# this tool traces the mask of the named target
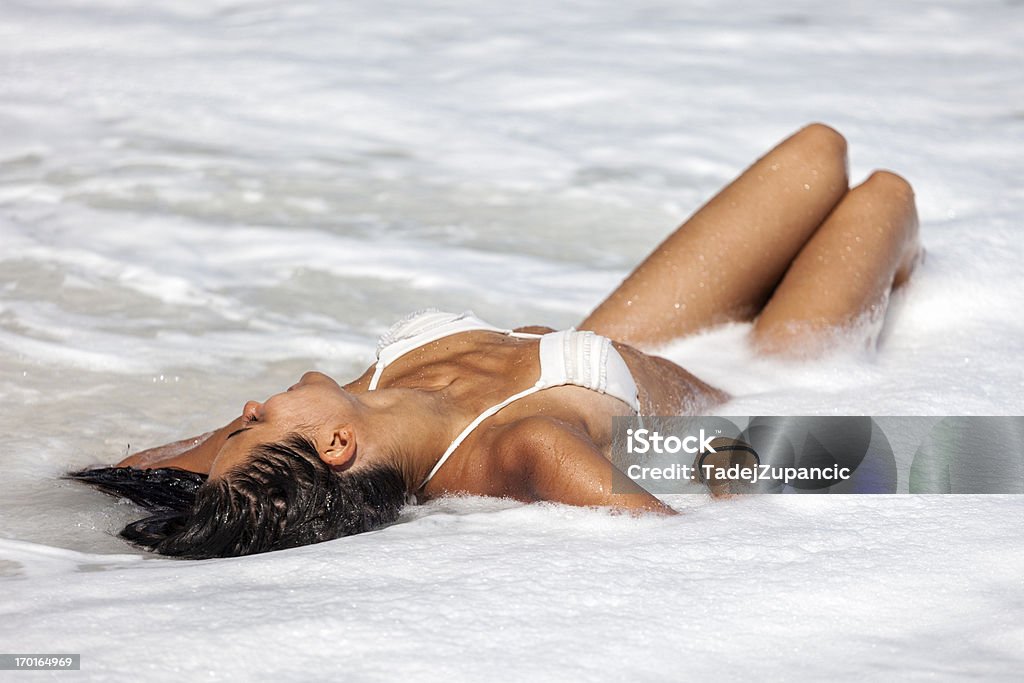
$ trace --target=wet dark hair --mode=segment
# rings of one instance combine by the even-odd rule
[[[393,466],[377,465],[353,472],[337,473],[320,459],[315,445],[302,434],[291,434],[281,442],[258,445],[247,462],[235,467],[214,481],[204,475],[174,468],[144,470],[127,467],[104,467],[71,472],[66,477],[93,485],[107,494],[128,498],[153,514],[126,526],[119,535],[135,545],[166,555],[195,559],[247,555],[316,543],[375,529],[395,521],[404,502],[405,488],[401,473]]]

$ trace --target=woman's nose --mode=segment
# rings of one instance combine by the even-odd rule
[[[256,401],[249,401],[244,405],[243,412],[243,416],[258,420],[262,418],[263,408],[263,404]]]

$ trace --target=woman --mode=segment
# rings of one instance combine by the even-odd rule
[[[921,254],[913,192],[904,179],[882,170],[854,189],[848,189],[845,139],[830,127],[813,123],[778,144],[675,231],[575,330],[557,332],[540,326],[501,331],[471,315],[426,311],[401,321],[382,338],[376,364],[344,387],[322,373],[308,372],[295,386],[260,403],[251,400],[232,423],[203,436],[132,455],[113,468],[88,470],[70,475],[149,507],[155,514],[125,528],[123,537],[164,554],[194,557],[241,555],[311,543],[369,530],[394,521],[408,496],[424,500],[454,492],[668,513],[674,512],[609,464],[612,416],[626,414],[698,414],[728,397],[667,360],[640,351],[724,321],[754,320],[750,340],[761,354],[818,355],[842,337],[874,343],[891,290],[907,280]]]

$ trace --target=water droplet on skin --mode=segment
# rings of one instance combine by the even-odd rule
[[[680,309],[681,308],[681,304],[677,302],[674,304],[674,308],[676,309]]]
[[[627,306],[631,306],[633,303],[633,301],[631,300],[627,300],[626,304]]]
[[[777,163],[770,165],[770,169],[773,171],[777,171],[779,169],[779,165]]]
[[[805,190],[810,190],[811,188],[812,187],[808,184],[806,182],[803,186]]]

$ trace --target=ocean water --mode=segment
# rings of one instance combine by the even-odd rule
[[[83,671],[94,680],[118,680],[134,671],[156,678],[309,680],[308,671],[335,672],[348,680],[438,679],[661,680],[676,678],[944,678],[959,675],[1012,679],[1024,661],[1024,550],[1017,523],[1024,501],[1014,496],[785,497],[715,503],[693,495],[669,501],[689,513],[673,520],[624,518],[596,511],[463,498],[407,510],[401,524],[373,534],[255,558],[196,563],[144,557],[113,536],[138,510],[56,478],[67,469],[115,461],[131,450],[206,431],[314,368],[347,380],[370,364],[376,336],[408,311],[425,306],[466,310],[503,325],[577,323],[662,238],[756,157],[807,121],[825,121],[847,135],[854,183],[876,168],[896,169],[915,185],[927,259],[892,305],[878,353],[845,352],[800,365],[753,358],[745,345],[748,324],[728,325],[671,345],[664,354],[735,396],[722,415],[1020,415],[1024,406],[1024,163],[1024,5],[1019,2],[651,2],[334,2],[54,0],[0,3],[0,435],[0,651],[83,652]]]

